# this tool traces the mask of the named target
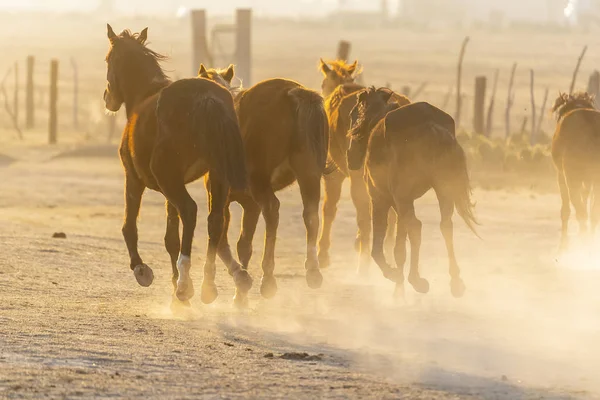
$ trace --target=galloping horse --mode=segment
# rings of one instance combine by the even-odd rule
[[[325,106],[329,121],[329,160],[328,173],[324,176],[325,197],[323,207],[323,228],[319,243],[319,258],[322,269],[330,264],[329,253],[331,242],[331,230],[337,211],[337,205],[340,199],[344,180],[349,176],[350,180],[351,197],[357,213],[357,221],[358,229],[355,246],[359,252],[359,273],[365,273],[370,262],[370,245],[371,225],[370,202],[362,170],[352,171],[347,168],[346,155],[350,142],[348,135],[350,127],[350,113],[357,101],[357,94],[366,88],[353,82],[358,70],[357,61],[350,65],[342,61],[336,61],[328,64],[321,60],[320,68],[324,76],[322,85],[323,93],[326,97]],[[395,93],[390,100],[401,105],[410,104],[408,98]],[[389,216],[395,221],[395,216],[392,211]]]
[[[262,297],[271,298],[276,294],[277,286],[274,275],[276,234],[279,222],[279,203],[275,193],[298,181],[304,207],[303,216],[306,229],[307,255],[305,264],[307,285],[312,288],[319,288],[322,283],[316,245],[319,227],[320,182],[326,165],[328,142],[328,125],[322,96],[291,80],[279,79],[270,79],[259,83],[247,90],[240,91],[230,85],[234,77],[233,65],[225,70],[207,69],[202,65],[199,71],[199,76],[219,82],[237,93],[235,103],[245,148],[249,181],[249,192],[233,192],[229,200],[239,202],[244,209],[241,235],[236,247],[241,264],[247,267],[252,254],[252,242],[261,210],[266,224],[265,246],[262,263],[263,274],[261,290]],[[226,234],[219,249],[219,256],[227,264],[232,258]]]
[[[207,79],[184,80],[171,84],[158,63],[165,58],[146,47],[147,28],[137,35],[125,30],[118,36],[108,24],[108,38],[111,46],[107,56],[107,85],[104,95],[106,109],[115,113],[125,104],[127,120],[119,152],[125,171],[125,220],[122,231],[130,256],[130,266],[139,284],[146,287],[151,285],[154,277],[151,268],[144,264],[138,252],[137,219],[144,190],[148,188],[161,192],[166,197],[167,219],[165,246],[171,258],[174,290],[178,300],[186,304],[195,292],[189,275],[192,241],[196,222],[197,206],[187,191],[185,185],[198,179],[208,172],[210,177],[208,229],[209,241],[202,295],[203,300],[213,297],[216,292],[214,282],[216,250],[222,234],[229,189],[243,190],[246,186],[246,174],[243,144],[231,94],[221,86]],[[229,267],[239,293],[244,294],[250,289],[252,281],[246,270],[238,264]],[[181,243],[179,236],[179,217],[184,225]]]
[[[347,154],[349,169],[354,170],[364,169],[364,177],[371,200],[373,228],[372,256],[386,278],[397,283],[398,289],[403,290],[404,274],[403,270],[406,257],[405,243],[407,234],[411,245],[410,273],[408,279],[416,291],[423,293],[429,292],[429,283],[419,275],[419,257],[422,224],[415,215],[414,201],[433,188],[438,198],[441,215],[441,230],[447,246],[450,268],[452,294],[456,297],[462,296],[465,288],[454,252],[452,215],[455,209],[474,233],[476,221],[471,200],[471,190],[464,151],[456,140],[454,119],[448,115],[427,103],[420,102],[400,107],[397,103],[388,103],[393,93],[387,89],[371,88],[360,93],[357,104],[352,112],[351,144]],[[391,268],[385,258],[383,248],[388,222],[388,214],[391,207],[397,213],[397,226],[396,245],[394,251],[397,268]]]
[[[565,250],[568,246],[568,224],[571,211],[569,202],[573,204],[579,225],[580,233],[584,236],[588,231],[588,202],[590,191],[594,190],[594,200],[591,208],[591,218],[592,234],[596,230],[600,217],[600,194],[596,197],[596,190],[600,185],[600,113],[595,109],[594,98],[586,93],[567,94],[561,93],[555,102],[552,110],[557,117],[558,122],[552,144],[552,157],[558,173],[558,182],[562,199],[561,216],[562,224],[560,249]]]

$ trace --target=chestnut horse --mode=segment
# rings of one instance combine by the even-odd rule
[[[452,294],[456,297],[463,296],[465,288],[454,252],[452,218],[455,208],[471,230],[476,234],[471,191],[464,151],[456,140],[454,119],[428,103],[421,102],[403,106],[389,101],[393,94],[390,90],[371,88],[360,93],[357,104],[352,112],[351,144],[348,153],[348,167],[352,170],[363,170],[371,201],[373,230],[372,256],[386,278],[395,282],[399,291],[403,291],[406,236],[411,244],[410,272],[408,280],[417,292],[428,293],[429,283],[419,274],[419,257],[422,224],[415,215],[414,201],[433,188],[438,198],[441,215],[441,229],[446,245],[449,259]],[[391,268],[386,260],[383,248],[388,222],[388,214],[391,207],[397,214],[397,226],[396,245],[394,251],[397,268]]]
[[[347,168],[346,155],[350,141],[348,135],[350,127],[350,113],[357,101],[357,93],[363,91],[364,87],[353,82],[359,70],[357,61],[349,65],[342,61],[337,61],[326,63],[321,59],[320,68],[324,76],[322,85],[323,93],[326,97],[325,106],[328,115],[330,136],[329,143],[329,164],[327,173],[324,178],[325,196],[323,207],[323,227],[319,243],[319,258],[322,269],[330,264],[329,252],[331,244],[331,230],[337,211],[337,205],[340,199],[344,180],[349,177],[350,183],[351,197],[357,213],[357,222],[358,228],[355,246],[359,254],[359,273],[366,273],[370,262],[370,245],[371,225],[370,202],[362,170],[352,171]],[[408,98],[395,93],[391,100],[401,105],[410,104]],[[391,211],[390,216],[391,220],[395,222],[395,216]]]
[[[562,201],[561,214],[562,225],[560,250],[565,250],[568,246],[568,224],[571,211],[569,202],[573,205],[579,225],[580,233],[585,236],[588,232],[588,203],[590,191],[594,189],[593,203],[591,207],[591,220],[592,234],[596,230],[600,217],[600,196],[595,196],[596,189],[600,184],[600,113],[595,109],[594,98],[587,93],[565,94],[561,93],[553,106],[552,111],[556,114],[558,122],[552,144],[552,157],[558,173],[558,182]]]
[[[187,303],[194,293],[190,273],[192,241],[196,223],[197,206],[184,186],[209,173],[210,179],[208,229],[209,240],[202,295],[203,301],[217,293],[214,282],[216,250],[222,235],[229,189],[243,190],[246,185],[246,173],[242,139],[231,94],[221,86],[207,79],[188,79],[171,84],[158,63],[165,58],[146,47],[147,29],[136,35],[126,31],[117,36],[108,24],[108,38],[111,46],[107,56],[107,85],[104,95],[106,109],[115,113],[125,104],[127,120],[120,147],[120,155],[125,171],[125,220],[122,231],[130,256],[130,266],[140,286],[151,286],[154,272],[142,261],[138,251],[137,219],[144,190],[148,188],[161,192],[166,198],[167,218],[165,245],[171,259],[175,295],[180,302]],[[252,281],[247,272],[238,264],[229,267],[238,291],[244,294],[250,289]],[[181,243],[179,236],[179,217],[184,225]]]
[[[318,207],[319,208],[321,179],[326,165],[328,142],[328,125],[322,96],[291,80],[279,79],[270,79],[259,83],[249,89],[240,91],[230,86],[235,74],[232,66],[225,70],[206,69],[202,64],[199,71],[199,76],[219,82],[237,93],[235,103],[245,148],[249,181],[249,192],[233,192],[229,200],[239,202],[244,209],[241,235],[236,247],[241,264],[247,267],[252,254],[252,242],[259,216],[262,211],[266,226],[265,243],[262,264],[263,276],[261,286],[262,297],[271,298],[276,294],[277,286],[274,275],[275,261],[275,246],[279,217],[280,202],[274,194],[297,181],[300,189],[304,209],[303,216],[306,229],[307,253],[305,265],[307,285],[315,289],[321,287],[322,281],[317,254],[317,239],[319,227]],[[220,257],[226,264],[232,260],[231,251],[225,234],[219,250]]]

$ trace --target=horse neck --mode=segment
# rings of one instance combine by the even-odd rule
[[[133,113],[136,107],[142,102],[148,98],[154,95],[164,88],[170,84],[169,80],[165,78],[164,80],[154,80],[148,83],[144,84],[139,84],[127,91],[125,95],[125,107],[128,120]]]

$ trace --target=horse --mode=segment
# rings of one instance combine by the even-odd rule
[[[596,189],[600,184],[600,113],[595,108],[595,102],[593,97],[586,92],[571,94],[560,93],[554,104],[552,111],[557,117],[557,125],[552,144],[552,158],[557,171],[558,181],[561,197],[561,232],[560,251],[568,249],[568,224],[571,212],[570,202],[575,209],[581,235],[585,236],[588,232],[588,218],[591,219],[592,234],[596,230],[600,216],[600,200],[596,200]],[[588,202],[592,188],[594,192],[594,200],[591,205],[591,218],[588,217]]]
[[[446,244],[449,259],[452,295],[460,298],[466,290],[454,252],[452,218],[455,208],[471,230],[476,233],[470,182],[468,174],[465,153],[455,138],[455,126],[453,118],[439,109],[425,102],[418,102],[403,106],[389,102],[393,94],[389,89],[372,87],[358,94],[357,104],[352,112],[351,143],[347,154],[348,168],[355,171],[364,170],[364,178],[367,183],[372,210],[372,226],[373,230],[372,257],[386,278],[396,283],[399,291],[403,291],[404,274],[403,270],[406,259],[406,237],[410,240],[411,252],[409,282],[417,292],[425,293],[429,292],[429,282],[419,275],[419,257],[422,224],[415,215],[414,201],[433,188],[437,196],[441,215],[440,227]],[[394,254],[397,268],[390,267],[386,260],[383,247],[388,223],[388,213],[391,207],[395,210],[397,217],[397,230]]]
[[[329,165],[324,180],[325,196],[322,213],[323,217],[323,226],[319,243],[319,259],[322,269],[330,264],[329,252],[331,244],[331,230],[337,211],[337,205],[340,199],[344,180],[349,177],[350,181],[351,197],[357,213],[357,223],[358,229],[354,247],[359,253],[359,273],[365,274],[370,263],[370,245],[371,225],[370,202],[362,172],[348,170],[346,163],[346,153],[350,144],[348,133],[350,126],[350,113],[357,101],[356,93],[366,90],[364,86],[354,83],[354,79],[360,71],[357,61],[349,65],[343,61],[325,62],[320,59],[320,69],[324,76],[322,85],[323,93],[326,97],[325,104],[329,122]],[[409,104],[410,100],[404,96],[394,93],[390,100],[401,105]],[[390,211],[390,221],[395,221],[395,214]],[[389,228],[394,229],[391,222]]]
[[[146,188],[162,193],[166,197],[167,223],[164,243],[171,260],[174,292],[173,305],[178,305],[177,301],[187,305],[195,293],[190,276],[192,241],[196,223],[197,206],[184,186],[208,174],[210,182],[208,228],[209,241],[202,290],[202,299],[205,303],[217,295],[214,282],[216,249],[223,232],[225,207],[230,189],[243,190],[247,180],[242,139],[231,94],[220,85],[206,79],[188,79],[172,83],[163,72],[159,62],[166,58],[146,47],[147,28],[136,34],[126,30],[117,36],[111,26],[106,25],[110,47],[107,57],[107,84],[104,94],[105,107],[110,112],[116,112],[125,104],[127,119],[119,151],[125,174],[125,219],[122,231],[130,257],[130,266],[138,283],[144,287],[150,286],[155,278],[152,269],[144,263],[138,251],[137,219],[143,194]],[[239,263],[230,267],[239,295],[247,293],[253,281]],[[179,237],[179,218],[184,226],[181,241]]]
[[[258,219],[262,211],[266,227],[262,265],[263,275],[260,291],[263,298],[271,298],[277,293],[277,283],[274,276],[275,262],[275,246],[279,217],[280,203],[275,193],[298,181],[303,204],[303,217],[306,230],[307,253],[305,264],[307,285],[314,290],[320,288],[323,280],[317,255],[317,239],[319,227],[318,213],[321,191],[321,179],[326,165],[328,146],[328,122],[321,95],[291,80],[281,79],[271,79],[263,81],[246,90],[241,90],[231,85],[235,74],[233,65],[224,70],[208,69],[201,64],[198,74],[202,77],[223,84],[236,94],[235,103],[245,148],[249,181],[249,190],[244,192],[232,192],[230,199],[239,203],[244,209],[241,233],[237,245],[238,256],[243,266],[248,267],[252,253],[252,243]],[[220,258],[227,264],[232,258],[226,234],[219,248]]]

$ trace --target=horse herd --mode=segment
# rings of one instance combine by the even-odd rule
[[[430,283],[419,275],[419,255],[422,225],[415,215],[414,201],[433,188],[438,198],[441,215],[441,230],[447,247],[452,295],[462,297],[465,288],[454,252],[452,217],[455,209],[475,234],[476,223],[465,154],[456,139],[454,118],[426,102],[411,103],[409,99],[386,88],[366,88],[354,82],[359,70],[357,62],[319,62],[323,78],[322,95],[287,79],[268,79],[244,90],[234,85],[234,66],[219,71],[201,65],[197,77],[171,82],[159,64],[165,58],[146,46],[148,29],[135,34],[127,30],[117,35],[108,24],[107,85],[104,95],[106,109],[115,113],[125,104],[127,121],[119,151],[125,173],[125,218],[122,230],[134,275],[140,285],[150,287],[154,278],[152,269],[144,263],[138,251],[137,218],[145,188],[161,192],[166,197],[167,221],[164,242],[172,263],[173,305],[187,305],[195,292],[190,276],[192,240],[196,224],[197,206],[185,186],[204,176],[209,199],[208,247],[200,299],[208,305],[218,297],[215,281],[217,255],[224,263],[236,286],[234,304],[245,307],[253,281],[247,271],[252,254],[252,242],[261,213],[266,225],[260,293],[266,299],[276,295],[275,248],[280,206],[276,193],[297,181],[301,193],[307,246],[305,266],[307,286],[316,290],[323,283],[320,269],[328,267],[331,231],[344,180],[350,178],[352,200],[357,210],[359,271],[365,271],[372,257],[386,278],[403,288],[407,237],[411,247],[409,282],[417,292],[428,293]],[[563,248],[566,244],[567,223],[572,201],[583,233],[587,222],[586,203],[594,183],[600,179],[595,159],[598,138],[594,127],[600,123],[600,114],[593,110],[593,99],[586,94],[561,95],[553,108],[560,120],[553,144],[553,157],[557,166],[562,197]],[[236,201],[243,207],[242,227],[235,258],[226,237],[230,221],[229,203]],[[396,267],[389,266],[384,254],[384,242],[396,225],[394,255]],[[319,240],[319,209],[322,179],[324,183],[323,226]],[[596,228],[600,207],[593,204],[592,227]],[[184,228],[179,236],[180,219]]]

